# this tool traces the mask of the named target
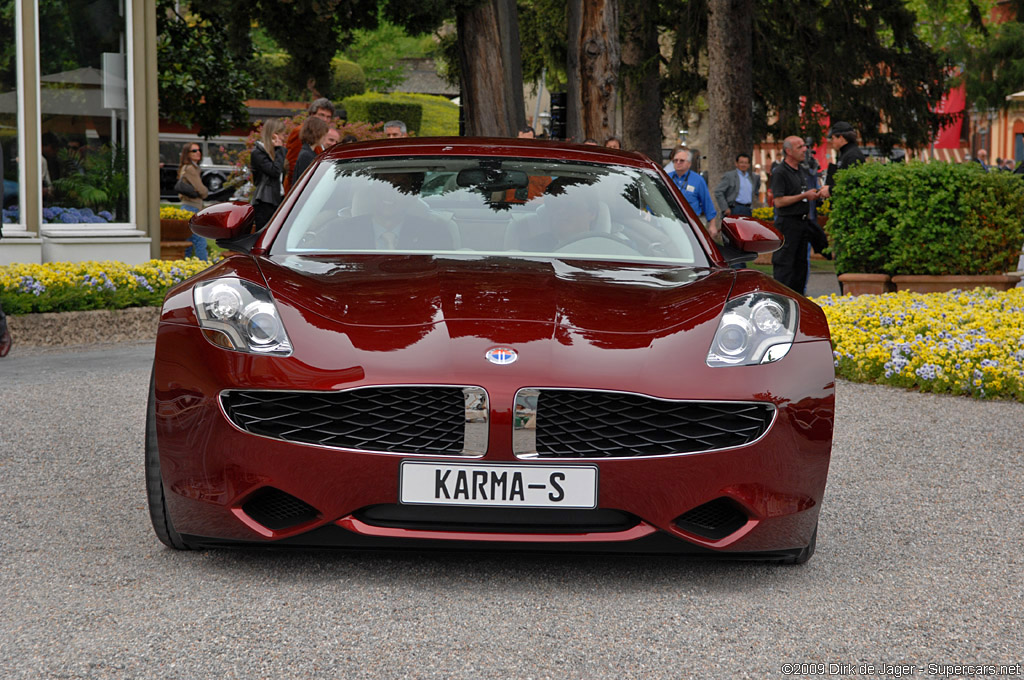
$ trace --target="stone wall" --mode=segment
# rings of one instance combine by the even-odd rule
[[[51,347],[152,340],[156,338],[160,307],[139,307],[119,310],[96,310],[80,312],[46,313],[32,314],[7,317],[10,330],[16,347]]]

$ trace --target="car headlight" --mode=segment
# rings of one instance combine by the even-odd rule
[[[797,325],[798,315],[795,301],[784,296],[767,293],[752,293],[729,301],[726,305],[707,358],[707,364],[711,367],[762,364],[777,361],[785,356],[792,345]]]
[[[236,278],[222,278],[197,284],[193,290],[194,303],[199,323],[206,336],[213,344],[236,351],[285,356],[291,353],[292,347],[269,290],[261,286]]]

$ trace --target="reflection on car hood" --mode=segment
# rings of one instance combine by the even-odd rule
[[[524,257],[349,255],[343,257],[289,256],[261,259],[262,270],[275,296],[333,321],[355,326],[402,327],[457,321],[532,322],[579,330],[618,333],[659,333],[680,325],[689,327],[718,318],[734,280],[731,272],[673,266]]]

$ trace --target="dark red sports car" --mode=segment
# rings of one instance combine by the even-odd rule
[[[827,321],[818,306],[758,272],[729,265],[780,247],[779,233],[753,219],[725,219],[726,246],[716,246],[660,167],[643,156],[595,147],[509,139],[403,139],[340,146],[315,161],[263,231],[251,235],[251,206],[225,202],[195,215],[191,229],[232,249],[231,256],[169,292],[161,314],[147,417],[146,460],[149,505],[156,534],[171,548],[229,545],[482,548],[686,553],[803,562],[812,554],[831,455],[835,374]]]

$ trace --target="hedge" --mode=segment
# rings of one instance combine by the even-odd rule
[[[985,173],[977,164],[960,164],[911,162],[890,164],[867,163],[838,173],[832,201],[832,212],[826,228],[832,240],[837,272],[879,273],[893,275],[978,275],[1001,274],[1015,269],[1024,239],[1024,183],[1018,175],[1000,172]]]
[[[386,122],[392,120],[400,120],[405,122],[409,133],[419,137],[422,119],[422,104],[417,102],[403,101],[390,94],[369,93],[346,98],[343,103],[347,113],[348,120],[371,123]]]

